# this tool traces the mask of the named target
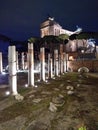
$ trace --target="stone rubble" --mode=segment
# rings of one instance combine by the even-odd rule
[[[74,87],[72,86],[67,86],[66,89],[69,90],[74,90]]]
[[[68,93],[66,94],[70,95],[74,94],[74,91],[70,90],[66,92]]]
[[[19,101],[22,101],[24,98],[22,95],[18,94],[16,96],[15,94],[15,99]]]
[[[57,108],[54,103],[50,102],[49,110],[52,112],[56,112],[57,110]]]
[[[33,103],[38,103],[43,99],[37,98],[39,99],[33,99]]]

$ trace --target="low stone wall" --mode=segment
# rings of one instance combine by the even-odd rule
[[[72,61],[67,61],[67,70],[74,71],[78,71],[79,68],[84,66],[88,68],[90,71],[91,72],[98,72],[98,60],[76,60]]]

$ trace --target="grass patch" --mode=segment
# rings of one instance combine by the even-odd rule
[[[86,88],[85,86],[89,84],[93,84],[95,88],[93,90],[95,89],[95,92],[97,87],[96,87],[98,83],[98,79],[94,77],[91,76],[80,78],[78,73],[66,73],[65,75],[61,75],[61,77],[56,77],[56,79],[50,81],[50,84],[44,83],[39,83],[39,87],[37,88],[27,87],[29,88],[27,88],[20,86],[22,85],[18,86],[18,92],[22,95],[24,96],[24,100],[21,102],[14,101],[14,97],[9,97],[9,101],[11,101],[15,103],[1,111],[0,112],[0,123],[6,122],[6,121],[15,119],[15,118],[19,116],[23,116],[27,118],[28,119],[25,125],[27,126],[29,124],[34,120],[37,120],[40,116],[40,114],[44,111],[48,111],[50,102],[51,102],[53,97],[57,97],[60,94],[64,96],[64,100],[65,102],[62,106],[58,107],[58,110],[56,114],[67,115],[68,113],[70,116],[71,109],[70,111],[71,106],[74,107],[72,103],[77,100],[79,107],[81,103],[83,103],[85,98],[84,97],[80,97],[76,95],[76,93],[72,95],[68,95],[67,96],[66,91],[67,93],[66,86],[69,85],[75,86],[73,85],[75,82],[77,86],[77,84],[79,79],[82,81],[81,85],[78,89],[77,87],[75,88],[77,93],[82,93],[81,89],[83,89],[85,88],[85,92],[88,91],[89,87],[91,89],[91,85],[90,87],[87,86]],[[54,130],[55,130],[57,125],[58,121],[56,117],[58,116],[56,115],[54,119],[51,121],[52,127],[49,129]],[[40,98],[42,99],[39,103],[35,103],[34,104],[33,99],[38,99],[36,98]],[[42,92],[50,92],[50,94],[44,93],[43,95]],[[73,115],[75,115],[78,113],[74,113],[72,112]],[[71,80],[70,81],[68,84],[67,80]],[[58,88],[58,90],[53,89],[55,88]],[[83,87],[82,84],[85,84]],[[34,89],[35,91],[35,92],[33,91]],[[91,94],[90,96],[92,96]],[[7,101],[6,103],[8,103]],[[81,111],[81,108],[80,109]]]
[[[18,92],[22,95],[23,95],[23,96],[31,91],[32,91],[33,88],[29,87],[27,88],[19,86],[21,87],[18,88]]]
[[[42,109],[42,110],[47,108],[49,105],[50,99],[48,98],[49,99],[42,100],[40,103],[36,104],[31,101],[33,100],[29,101],[31,100],[25,100],[21,102],[18,102],[9,107],[8,107],[2,111],[0,113],[0,123],[10,120],[11,120],[17,117],[18,116],[22,115],[28,118],[30,114],[31,113],[38,110]]]

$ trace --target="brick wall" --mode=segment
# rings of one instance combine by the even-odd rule
[[[98,72],[98,60],[76,60],[72,61],[67,61],[67,70],[76,71],[78,71],[79,68],[85,66],[83,67],[87,67],[91,72]]]

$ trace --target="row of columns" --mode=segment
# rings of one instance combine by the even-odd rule
[[[64,52],[63,51],[63,45],[60,45],[60,49],[59,50],[55,49],[54,51],[54,55],[52,58],[52,56],[49,52],[48,57],[48,79],[53,78],[53,74],[54,76],[58,76],[66,72],[67,70],[67,65],[68,55]],[[10,85],[12,95],[16,95],[18,94],[17,87],[17,71],[19,68],[18,56],[18,52],[16,52],[16,47],[14,46],[9,46],[8,51],[8,56],[9,72],[9,87]],[[28,86],[32,86],[36,85],[34,83],[34,52],[33,45],[32,43],[28,43],[28,53],[27,57],[28,69]],[[43,47],[41,48],[40,49],[40,64],[41,68],[40,69],[40,79],[41,81],[45,81],[46,80],[45,73],[46,73],[45,70],[45,48]],[[22,69],[25,69],[25,65],[24,52],[22,54]],[[2,54],[0,51],[0,72],[2,72]]]
[[[25,56],[23,51],[21,54],[21,68],[23,71],[26,67],[24,66],[26,66],[25,61]],[[2,52],[0,52],[0,73],[4,72],[3,71],[3,67],[2,56]],[[19,65],[19,61],[18,52],[16,52],[16,64],[17,72],[20,68]]]
[[[53,78],[53,74],[54,76],[58,76],[58,75],[63,73],[66,72],[66,55],[67,54],[63,53],[63,46],[60,46],[60,55],[57,49],[54,50],[54,55],[53,59],[51,54],[48,54],[48,78]],[[18,60],[17,53],[19,52],[16,52],[16,47],[14,46],[9,46],[8,50],[8,54],[9,70],[9,84],[11,88],[11,91],[12,95],[16,95],[18,94],[17,87],[17,70],[19,66],[18,65]],[[32,43],[28,43],[28,55],[27,57],[28,61],[27,59],[28,67],[28,84],[29,86],[33,86],[35,85],[34,82],[34,52],[33,45]],[[40,73],[40,79],[41,81],[45,81],[46,80],[45,75],[46,71],[45,73],[45,48],[43,47],[41,48],[40,49],[40,66],[41,64]],[[22,59],[23,57],[22,62],[23,60],[22,64],[24,65],[24,56],[23,56],[24,54],[22,53]],[[52,64],[54,63],[54,65]],[[54,71],[53,69],[54,67]],[[53,61],[54,59],[54,62]]]
[[[48,78],[50,79],[54,77],[52,76],[58,76],[66,72],[67,71],[67,67],[68,53],[67,55],[64,51],[63,53],[63,45],[60,45],[60,49],[59,50],[57,49],[54,50],[54,54],[53,58],[52,56],[49,52],[48,57]],[[18,51],[17,53],[16,51],[16,47],[14,46],[9,46],[8,49],[8,57],[9,73],[9,87],[10,85],[12,95],[16,95],[18,94],[17,87],[17,70],[19,70]],[[28,70],[28,86],[32,86],[36,85],[34,83],[34,50],[33,45],[32,43],[28,43],[28,52],[27,56]],[[46,80],[45,73],[46,73],[45,68],[45,48],[43,47],[41,48],[40,49],[40,67],[41,65],[40,72],[40,79],[41,81],[45,81]],[[22,58],[21,56],[22,65],[22,69],[25,69],[25,60],[24,56],[25,58],[24,52],[22,52]],[[0,51],[0,72],[1,74],[3,70],[2,67],[2,54]]]
[[[28,53],[21,52],[20,54],[20,58],[19,56],[19,54],[20,53],[16,52],[17,62],[17,72],[19,69],[24,70],[28,68],[26,68],[27,64],[26,65],[27,61]],[[20,59],[20,62],[19,60]]]
[[[16,48],[15,46],[9,46],[8,51],[8,57],[9,71],[9,85],[11,89],[10,90],[11,94],[13,95],[17,95],[18,94],[17,87],[17,68],[18,64],[17,61],[18,61],[17,57],[16,53],[17,55]],[[34,86],[34,55],[33,52],[34,54],[33,48],[33,44],[30,44],[29,42],[28,47],[28,85],[30,86]]]

